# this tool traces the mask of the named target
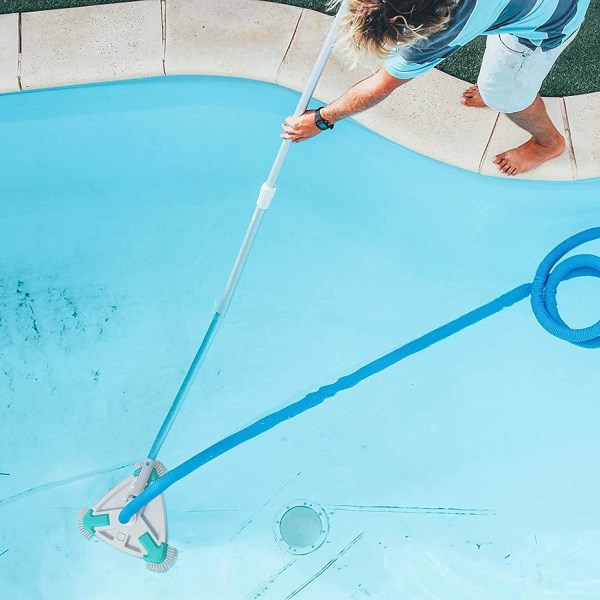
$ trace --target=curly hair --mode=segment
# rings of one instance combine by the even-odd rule
[[[420,39],[429,37],[445,28],[457,3],[457,0],[347,0],[348,11],[343,20],[339,40],[353,54],[373,54],[381,58],[387,58],[395,47],[411,45]],[[335,10],[342,4],[343,0],[330,0],[330,8]]]

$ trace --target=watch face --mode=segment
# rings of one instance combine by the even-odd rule
[[[329,128],[328,127],[323,121],[319,121],[316,123],[318,128],[323,131]]]

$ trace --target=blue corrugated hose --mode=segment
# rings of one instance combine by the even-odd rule
[[[277,425],[319,405],[339,392],[351,388],[363,380],[416,353],[524,299],[531,294],[531,304],[536,319],[552,335],[585,348],[600,348],[600,321],[593,326],[581,329],[570,329],[559,316],[556,298],[557,288],[561,281],[580,276],[600,277],[600,257],[584,254],[570,257],[552,269],[565,254],[579,245],[600,238],[600,226],[579,233],[567,239],[550,252],[539,266],[532,284],[523,284],[492,301],[371,362],[349,375],[343,376],[334,383],[322,387],[294,403],[266,417],[214,444],[167,473],[148,486],[139,496],[128,503],[119,515],[119,520],[124,524],[144,506],[176,482],[221,455],[271,429]]]
[[[589,276],[600,277],[600,258],[596,256],[587,254],[576,255],[565,260],[552,269],[557,262],[569,251],[586,242],[600,238],[600,226],[579,233],[569,238],[560,244],[547,255],[539,266],[533,281],[531,293],[531,305],[535,316],[539,323],[551,334],[561,339],[585,348],[600,348],[600,321],[590,327],[579,329],[571,329],[561,318],[558,311],[556,296],[558,285],[565,280],[580,276]]]

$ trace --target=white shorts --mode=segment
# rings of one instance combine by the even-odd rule
[[[529,107],[534,101],[544,80],[559,56],[576,36],[578,30],[573,33],[558,47],[547,51],[537,48],[533,50],[520,43],[516,37],[510,34],[488,35],[484,57],[478,79],[479,92],[486,105],[500,112],[507,113],[519,112]]]

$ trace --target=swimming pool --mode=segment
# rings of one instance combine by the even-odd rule
[[[171,542],[181,550],[176,567],[160,577],[103,544],[86,542],[76,529],[77,513],[112,487],[147,448],[159,426],[215,308],[265,176],[279,144],[279,124],[296,103],[296,93],[265,83],[215,78],[179,77],[0,96],[2,223],[1,357],[0,526],[0,572],[7,597],[30,598],[265,598],[490,598],[587,597],[600,593],[598,537],[598,354],[553,338],[537,324],[525,299],[403,360],[211,462],[166,492]],[[310,142],[293,147],[230,312],[160,457],[170,467],[236,431],[530,281],[541,259],[564,238],[600,223],[599,179],[566,184],[497,180],[461,171],[415,154],[348,122]],[[299,558],[276,543],[273,523],[283,507],[300,499],[320,504],[328,515],[330,534],[319,550]],[[570,325],[582,327],[598,320],[599,280],[579,277],[560,288],[561,312]],[[597,241],[580,250],[600,255]]]

